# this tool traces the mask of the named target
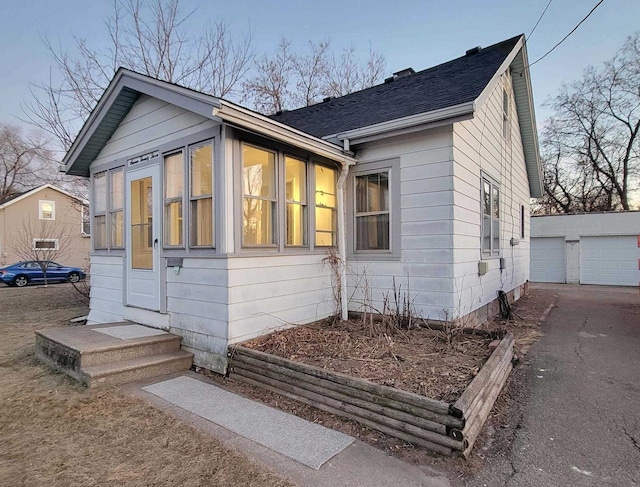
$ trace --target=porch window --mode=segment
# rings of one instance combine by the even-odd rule
[[[110,225],[111,229],[110,234],[110,248],[124,248],[124,243],[123,237],[124,223],[123,211],[124,205],[124,168],[122,167],[110,171]]]
[[[482,226],[482,252],[483,256],[498,256],[500,251],[500,210],[499,206],[500,194],[499,189],[497,184],[491,180],[483,177],[482,180],[482,205],[483,209]]]
[[[356,251],[374,251],[390,249],[390,216],[389,193],[389,171],[363,175],[355,177],[355,194],[356,202],[355,206],[356,246]]]
[[[306,172],[306,162],[286,155],[285,162],[286,235],[286,244],[292,246],[302,246],[307,245],[307,237],[306,233],[307,223],[307,195]]]
[[[243,169],[242,173],[243,183],[243,245],[254,246],[276,245],[276,198],[275,175],[275,153],[255,147],[243,145]]]
[[[165,181],[164,190],[164,243],[165,247],[183,247],[182,227],[183,221],[183,206],[182,202],[183,198],[184,184],[183,152],[180,151],[164,157],[164,177]]]
[[[95,249],[107,249],[107,214],[107,171],[94,174],[93,195],[93,207],[94,217],[93,240]]]
[[[204,143],[189,148],[190,158],[191,179],[190,200],[191,209],[190,238],[190,245],[200,247],[213,247],[213,201],[212,192],[213,182],[212,178],[213,156],[213,142]]]
[[[336,209],[337,205],[336,190],[336,170],[325,166],[315,165],[315,246],[336,246]]]

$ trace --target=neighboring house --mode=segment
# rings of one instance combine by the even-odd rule
[[[36,256],[38,250],[60,249],[60,264],[84,268],[88,265],[90,242],[86,222],[83,218],[87,208],[87,203],[67,192],[50,184],[46,184],[31,190],[0,200],[0,266],[12,264],[25,259],[15,251],[18,246],[30,245]]]
[[[531,281],[538,282],[571,283],[629,286],[638,286],[640,282],[640,211],[573,214],[534,217],[531,221]]]
[[[529,198],[541,196],[541,174],[534,111],[523,35],[483,49],[471,49],[465,56],[424,71],[403,70],[377,86],[312,106],[268,117],[220,99],[120,68],[64,159],[67,173],[92,178],[92,292],[89,322],[99,323],[129,320],[181,334],[184,348],[195,353],[195,364],[224,372],[228,346],[280,327],[310,322],[336,313],[335,291],[342,297],[342,317],[350,310],[381,310],[395,283],[409,298],[419,316],[435,320],[467,319],[479,323],[496,310],[497,290],[504,290],[517,300],[529,277]],[[331,266],[326,258],[332,248],[346,265]]]

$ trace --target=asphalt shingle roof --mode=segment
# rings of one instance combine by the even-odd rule
[[[315,136],[322,137],[383,122],[470,102],[477,98],[521,37],[520,35],[482,49],[478,53],[464,56],[417,73],[321,103],[271,116],[270,118]]]

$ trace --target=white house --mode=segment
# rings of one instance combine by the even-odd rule
[[[614,212],[537,216],[531,219],[531,281],[544,282],[630,286],[638,286],[640,282],[640,211],[627,211],[625,212]]]
[[[534,111],[523,35],[486,48],[474,48],[458,59],[423,71],[403,70],[375,87],[304,108],[267,117],[227,101],[122,69],[117,73],[64,159],[67,173],[91,178],[92,200],[91,308],[89,322],[100,323],[128,320],[169,330],[183,337],[183,347],[195,354],[195,364],[224,372],[228,346],[280,327],[311,322],[336,313],[334,290],[340,289],[343,316],[367,303],[378,309],[395,282],[409,291],[417,313],[428,319],[443,320],[468,317],[477,323],[494,311],[498,289],[518,299],[529,276],[529,198],[541,195],[541,175]],[[330,248],[348,265],[332,269],[325,261]]]

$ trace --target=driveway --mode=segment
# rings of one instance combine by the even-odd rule
[[[519,420],[511,450],[504,455],[494,455],[468,486],[640,486],[640,295],[637,288],[621,288],[598,286],[549,285],[538,284],[534,287],[551,290],[558,295],[557,307],[551,311],[543,328],[545,335],[530,350],[523,368],[524,386],[519,394],[523,412]]]

